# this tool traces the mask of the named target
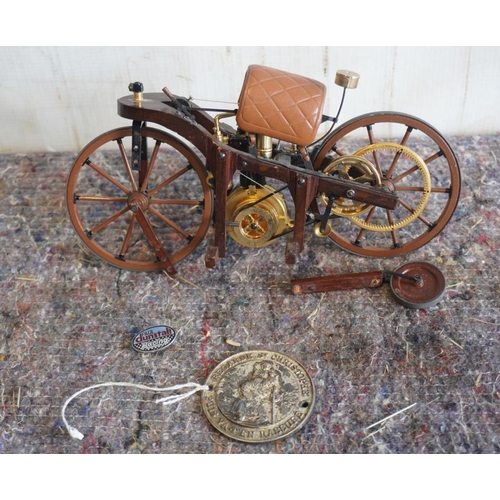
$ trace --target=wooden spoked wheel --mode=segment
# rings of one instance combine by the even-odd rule
[[[166,268],[159,256],[159,247],[168,257],[170,264],[175,264],[187,256],[201,243],[211,223],[213,207],[213,192],[206,182],[207,174],[203,163],[197,154],[177,138],[165,132],[145,127],[141,128],[142,146],[148,153],[142,156],[140,171],[132,169],[132,127],[124,127],[107,132],[90,142],[79,154],[70,172],[67,184],[66,200],[70,219],[80,238],[92,252],[114,266],[135,271],[152,271]]]
[[[332,230],[328,236],[339,246],[354,254],[380,258],[398,256],[415,250],[427,244],[442,231],[452,216],[458,202],[461,186],[460,170],[454,153],[448,143],[436,129],[418,118],[400,113],[380,112],[360,116],[346,123],[333,132],[313,157],[314,169],[328,171],[328,165],[344,156],[351,157],[358,154],[365,160],[369,160],[380,176],[382,187],[399,195],[399,203],[394,211],[373,207],[354,218],[339,217],[332,221]],[[391,146],[384,148],[383,143]]]

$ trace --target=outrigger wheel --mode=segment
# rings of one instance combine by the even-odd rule
[[[426,309],[435,305],[444,297],[446,285],[444,276],[438,268],[426,262],[411,262],[401,266],[394,271],[370,271],[358,273],[352,273],[306,278],[293,279],[291,283],[292,293],[297,294],[350,290],[366,288],[378,288],[388,281],[394,296],[398,302],[408,308],[415,309]]]
[[[414,309],[426,309],[435,305],[444,297],[446,287],[445,278],[441,271],[431,264],[423,262],[410,262],[400,267],[394,272],[387,272],[390,276],[390,285],[392,293],[398,302],[406,307]]]

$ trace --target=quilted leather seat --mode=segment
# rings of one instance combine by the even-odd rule
[[[238,102],[239,108],[236,117],[236,121],[239,127],[246,132],[266,135],[281,140],[302,146],[306,146],[314,141],[321,121],[326,93],[326,86],[315,80],[288,72],[259,65],[250,65],[247,70]]]

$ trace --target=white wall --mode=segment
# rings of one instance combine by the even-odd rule
[[[159,92],[166,84],[174,93],[202,99],[236,102],[247,65],[254,63],[264,64],[322,80],[329,88],[325,112],[332,115],[336,114],[342,90],[333,83],[337,69],[348,69],[361,73],[359,88],[348,92],[341,121],[370,111],[391,110],[406,112],[428,121],[446,135],[500,133],[500,47],[266,47],[222,46],[208,47],[0,47],[0,152],[12,153],[79,150],[95,136],[107,130],[128,123],[116,115],[116,99],[128,93],[128,83],[139,80],[144,83],[146,91]]]

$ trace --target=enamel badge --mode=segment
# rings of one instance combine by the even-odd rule
[[[145,353],[148,352],[157,352],[163,350],[173,343],[176,337],[176,332],[172,327],[164,325],[150,327],[138,333],[133,337],[132,344],[133,349],[139,352]]]

